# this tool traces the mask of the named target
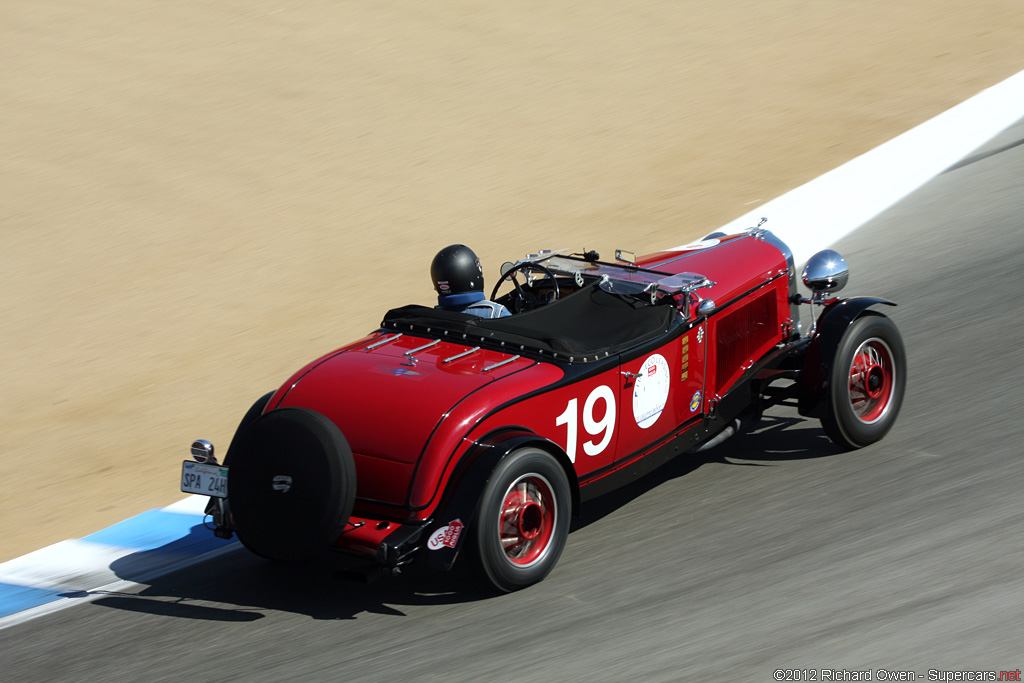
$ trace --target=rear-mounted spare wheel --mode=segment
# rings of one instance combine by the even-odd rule
[[[231,509],[237,533],[242,543],[255,554],[274,560],[293,561],[313,558],[333,543],[341,533],[352,511],[356,486],[356,472],[350,447],[337,426],[323,415],[304,408],[283,408],[264,414],[245,428],[233,445],[228,484]]]

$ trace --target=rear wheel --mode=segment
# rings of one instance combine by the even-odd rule
[[[338,538],[351,514],[355,496],[356,474],[352,453],[343,435],[333,422],[316,412],[300,408],[283,408],[262,415],[240,433],[233,447],[228,480],[229,501],[235,529],[242,543],[255,554],[271,559],[289,561],[309,559],[319,554]]]
[[[906,377],[906,356],[901,336],[894,323],[885,316],[875,313],[869,313],[858,319],[848,328],[838,347],[831,372],[825,414],[822,420],[823,427],[832,441],[848,449],[864,447],[883,438],[895,422],[903,400]]]
[[[570,489],[565,471],[551,454],[535,448],[525,448],[512,453],[500,462],[488,481],[480,498],[472,540],[473,555],[479,579],[500,591],[509,592],[523,588],[544,579],[556,564],[564,548],[568,533],[570,510]]]

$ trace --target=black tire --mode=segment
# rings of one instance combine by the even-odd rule
[[[320,554],[338,538],[351,514],[355,496],[356,474],[352,453],[343,435],[333,422],[316,412],[300,408],[283,408],[261,415],[240,433],[232,455],[228,481],[229,500],[235,529],[242,543],[252,552],[268,559],[290,561],[310,559]]]
[[[906,355],[901,335],[890,319],[878,313],[868,312],[850,325],[839,344],[830,374],[824,415],[820,421],[832,442],[846,449],[860,448],[881,440],[892,427],[898,415],[904,396],[907,370]]]
[[[229,466],[229,460],[240,434],[261,415],[269,400],[276,393],[272,391],[257,399],[245,414],[238,425],[224,457],[223,465]],[[216,497],[210,497],[205,509],[205,514],[213,516],[218,527],[224,524],[228,516],[227,507],[223,499]]]
[[[255,401],[242,418],[232,438],[224,458],[224,466],[229,465],[229,460],[241,433],[261,415],[268,402],[275,392],[271,391],[266,394]]]
[[[488,480],[479,501],[470,539],[471,554],[476,573],[481,582],[503,592],[511,592],[539,582],[552,571],[564,548],[569,530],[571,506],[569,482],[564,469],[552,455],[536,448],[527,447],[511,453],[500,462]]]

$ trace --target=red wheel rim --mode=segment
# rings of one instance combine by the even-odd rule
[[[886,414],[890,405],[895,385],[896,371],[893,355],[888,345],[880,338],[871,338],[861,343],[854,354],[850,369],[849,396],[850,404],[854,414],[862,423],[869,424],[876,422]]]
[[[498,521],[498,530],[501,546],[507,560],[515,565],[527,567],[542,559],[549,547],[556,521],[556,502],[551,485],[542,475],[528,474],[519,478],[506,491]]]

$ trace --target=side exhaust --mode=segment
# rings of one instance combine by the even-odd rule
[[[698,446],[690,450],[691,453],[699,453],[707,451],[719,445],[736,434],[750,429],[757,425],[760,420],[762,414],[760,410],[748,410],[737,417],[727,424],[725,428],[709,440]]]

